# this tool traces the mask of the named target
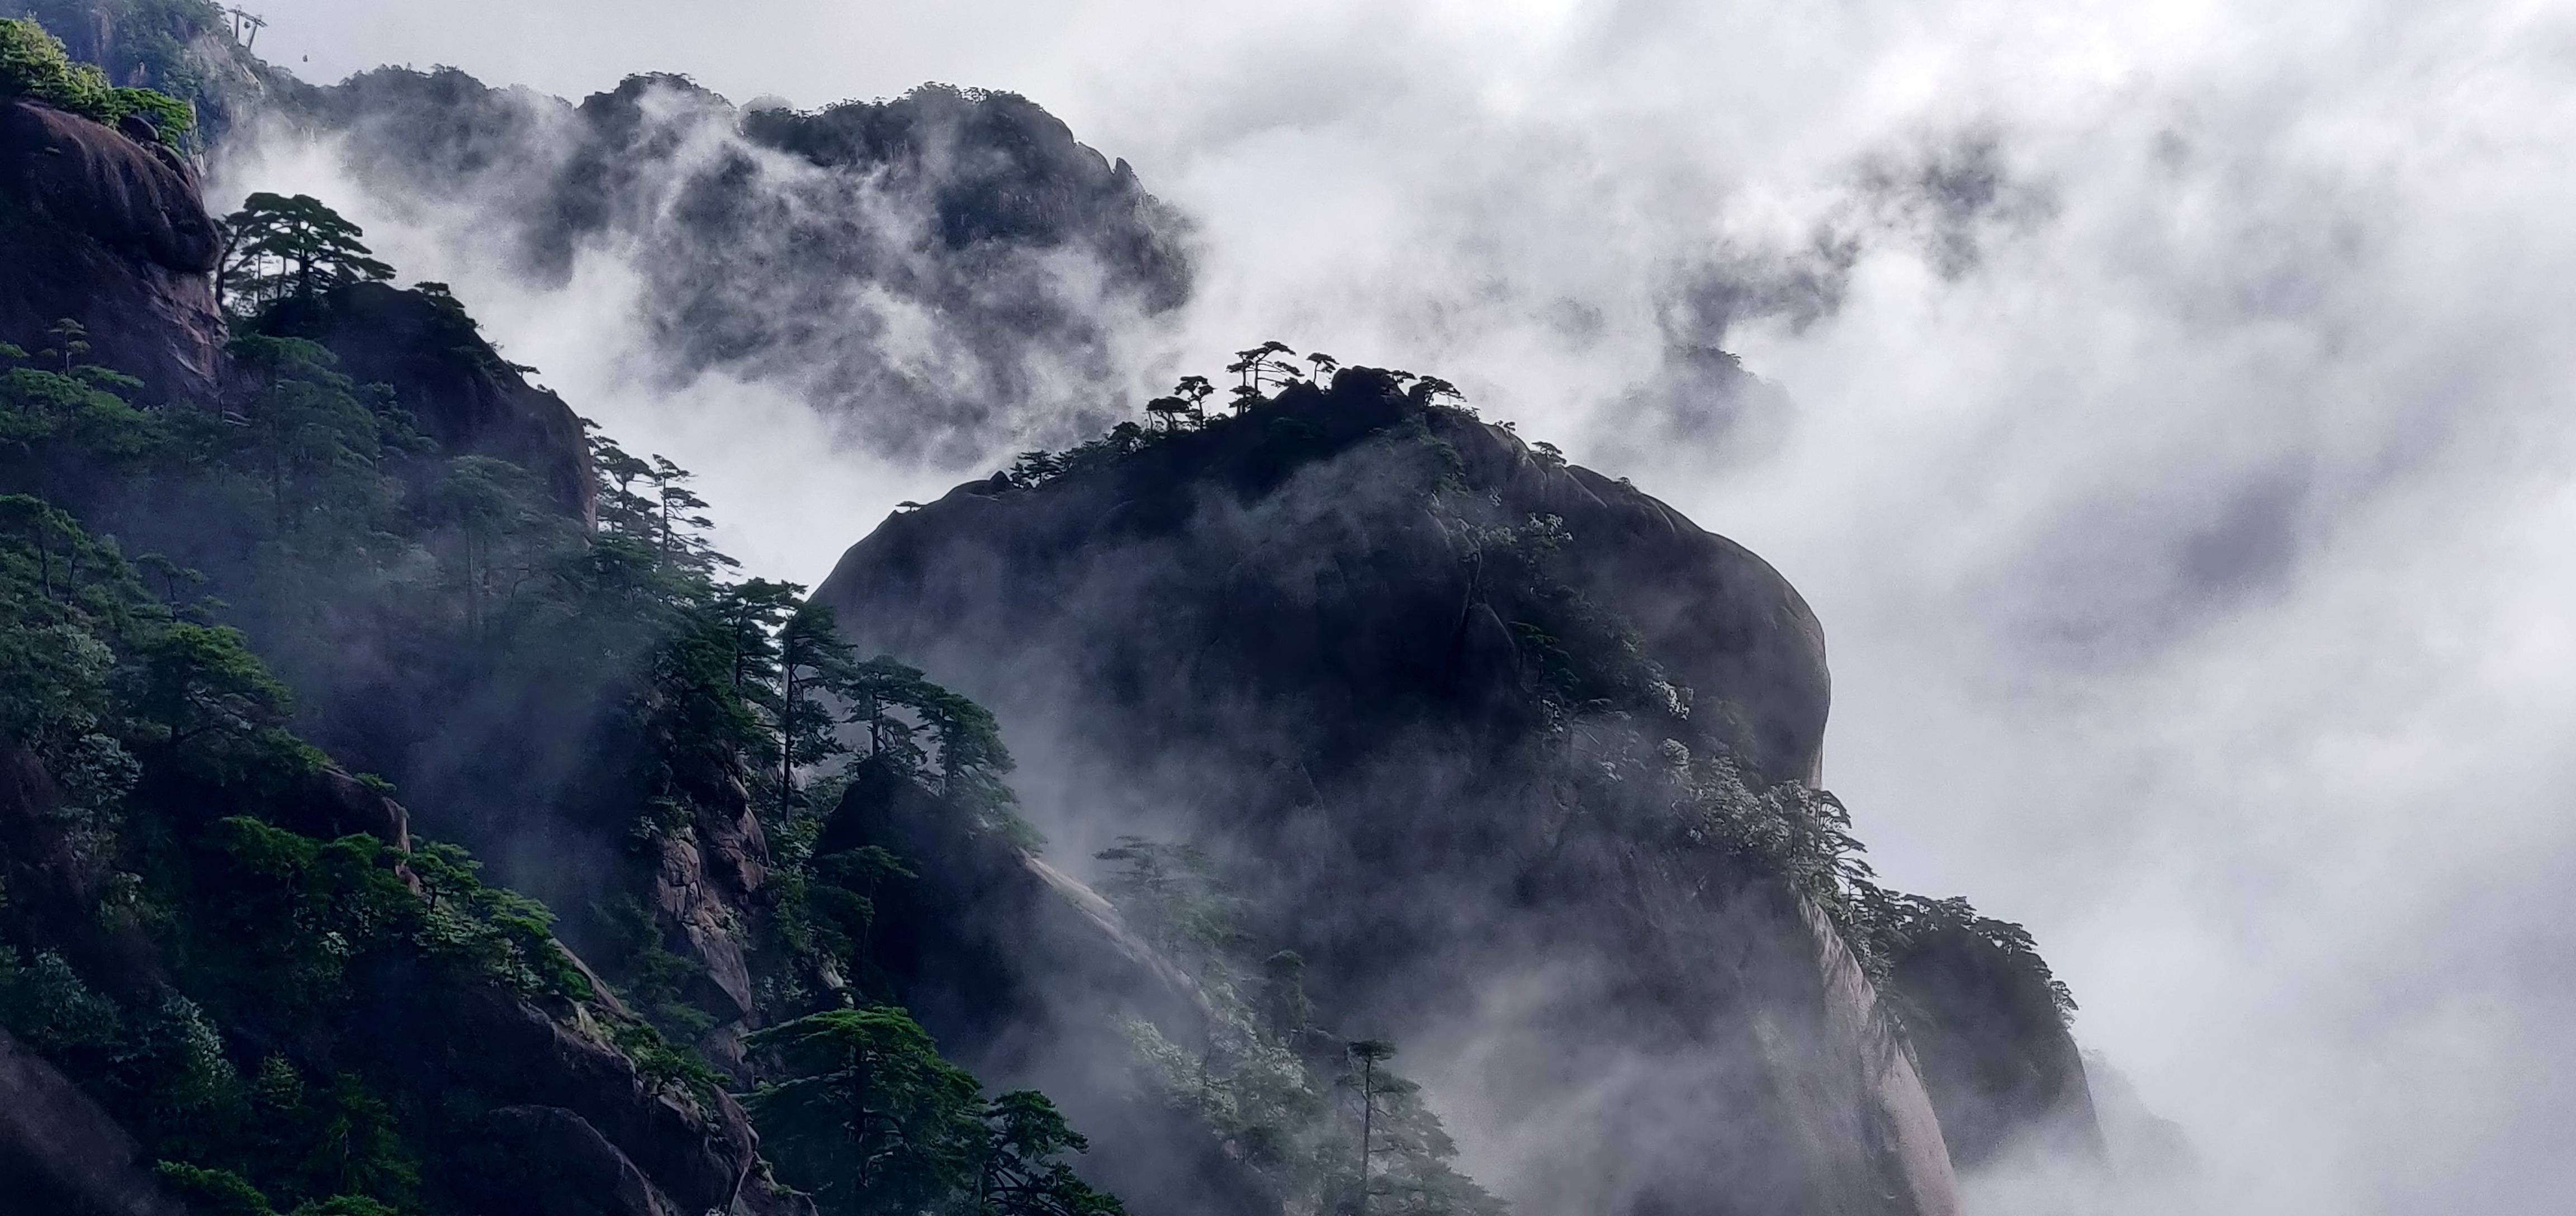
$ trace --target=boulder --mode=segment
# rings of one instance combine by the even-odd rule
[[[335,766],[326,765],[304,776],[289,795],[270,804],[268,813],[279,825],[326,841],[353,834],[370,834],[401,853],[411,851],[408,811],[388,794]]]
[[[586,1133],[557,1115],[515,1115],[490,1126],[507,1134],[495,1151],[520,1152],[540,1133],[555,1145],[586,1145],[596,1135],[684,1213],[738,1212],[743,1216],[808,1216],[811,1206],[775,1190],[758,1170],[756,1136],[740,1107],[723,1092],[691,1093],[642,1077],[629,1059],[601,1040],[584,1019],[567,1019],[498,992],[427,984],[389,986],[369,1016],[385,1029],[381,1041],[409,1044],[401,1054],[382,1061],[424,1092],[461,1087],[504,1107],[553,1108],[577,1117]],[[616,1164],[594,1149],[585,1149],[588,1169]]]
[[[22,99],[0,101],[0,267],[0,339],[34,352],[52,345],[46,331],[65,318],[85,325],[92,349],[84,359],[140,377],[159,398],[210,400],[219,386],[225,329],[210,284],[220,250],[218,230],[204,211],[196,174],[170,150],[78,116]]]

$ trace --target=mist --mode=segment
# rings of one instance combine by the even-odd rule
[[[769,94],[806,107],[941,79],[1026,93],[1197,223],[1193,301],[1116,337],[1128,398],[1086,383],[1059,408],[1112,413],[1260,338],[1452,378],[1482,410],[1667,500],[1781,568],[1825,622],[1838,692],[1824,768],[1888,879],[2026,923],[2084,1006],[2074,1029],[2189,1134],[2223,1212],[2556,1211],[2576,1174],[2560,1147],[2576,1138],[2576,941],[2550,899],[2576,870],[2568,546],[2576,525],[2576,240],[2561,218],[2576,209],[2576,15],[2533,5],[2126,6],[1569,4],[1276,10],[1138,2],[1084,8],[989,3],[899,14],[788,0],[731,7],[558,2],[397,7],[271,0],[260,51],[319,80],[380,62],[440,63],[577,99],[633,71],[683,71],[741,103]],[[585,251],[563,283],[532,282],[453,217],[405,211],[356,187],[333,149],[277,140],[224,166],[216,190],[307,189],[343,206],[406,277],[450,281],[508,353],[627,444],[698,469],[726,547],[756,572],[814,582],[897,501],[929,498],[965,475],[949,463],[875,451],[789,384],[715,374],[676,384],[645,373],[638,272],[611,247]],[[1708,349],[1732,351],[1769,389],[1710,373]],[[990,434],[983,473],[1047,430]],[[1970,1198],[2009,1211],[2018,1180],[1996,1177]]]

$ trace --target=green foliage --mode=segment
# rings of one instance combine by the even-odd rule
[[[789,820],[801,807],[796,782],[796,771],[823,764],[852,751],[840,738],[841,715],[826,698],[851,699],[856,688],[860,664],[850,646],[840,638],[830,608],[797,598],[802,589],[753,579],[735,591],[748,590],[774,604],[773,633],[755,671],[756,699],[768,712],[777,741],[776,791],[779,822]]]
[[[96,378],[76,373],[97,371],[85,367],[68,374],[30,367],[0,370],[0,451],[13,451],[23,456],[48,443],[64,443],[114,461],[140,456],[165,439],[165,431]]]
[[[129,116],[141,116],[152,124],[160,140],[176,148],[195,125],[195,110],[186,102],[152,89],[115,87],[98,66],[71,61],[62,44],[33,19],[0,20],[0,97],[23,97],[112,126]]]
[[[509,615],[520,591],[537,573],[529,554],[561,546],[567,526],[559,517],[537,505],[544,501],[543,487],[520,466],[490,457],[469,455],[448,459],[421,503],[426,520],[447,535],[455,576],[454,583],[466,634],[482,637],[492,617]]]
[[[1094,856],[1118,867],[1102,884],[1103,893],[1112,898],[1160,949],[1172,957],[1204,965],[1237,957],[1249,946],[1250,936],[1245,926],[1247,903],[1224,884],[1211,857],[1197,845],[1164,843],[1128,834]]]
[[[1455,511],[1445,494],[1439,501],[1447,524],[1464,551],[1472,601],[1493,607],[1511,631],[1528,668],[1530,688],[1555,725],[1585,714],[1642,712],[1677,720],[1688,716],[1688,698],[1643,651],[1634,629],[1577,590],[1559,568],[1573,539],[1560,516],[1536,515],[1509,525],[1475,523]]]
[[[549,935],[545,910],[521,896],[482,885],[462,851],[434,845],[408,857],[369,835],[320,842],[248,816],[206,817],[227,802],[253,808],[322,761],[286,728],[287,695],[234,630],[180,621],[151,597],[113,547],[90,539],[67,515],[25,496],[1,500],[0,607],[0,731],[34,749],[68,795],[57,819],[84,873],[105,874],[102,916],[150,931],[176,990],[138,1008],[121,1007],[83,981],[60,954],[0,946],[0,1022],[90,1086],[151,1149],[174,1160],[173,1184],[200,1193],[209,1210],[270,1211],[264,1193],[305,1199],[301,1212],[366,1213],[376,1201],[399,1204],[419,1188],[419,1151],[400,1107],[356,1073],[330,1073],[308,1083],[286,1060],[271,1058],[247,1086],[234,1066],[225,1026],[250,1022],[299,1042],[341,1035],[364,987],[390,966],[529,996],[588,997],[589,987]],[[0,905],[0,942],[28,931]]]
[[[1695,755],[1676,740],[1665,740],[1650,762],[1623,750],[1610,761],[1611,770],[1668,799],[1670,842],[1688,851],[1714,853],[1745,872],[1776,876],[1817,903],[1843,925],[1851,924],[1854,893],[1871,873],[1859,856],[1865,849],[1850,834],[1850,815],[1836,795],[1789,781],[1757,787],[1730,756],[1721,751]],[[1659,771],[1639,771],[1649,762]]]
[[[748,1045],[777,1058],[780,1077],[763,1083],[747,1102],[782,1178],[812,1195],[826,1216],[853,1216],[940,1211],[996,1216],[1110,1216],[1123,1210],[1116,1200],[1081,1183],[1063,1158],[1088,1147],[1043,1095],[1023,1090],[984,1101],[975,1078],[939,1057],[929,1036],[899,1008],[877,1007],[817,1013],[753,1035]]]
[[[65,794],[58,817],[104,922],[147,936],[167,967],[172,999],[131,1009],[89,987],[0,900],[0,1018],[76,1072],[209,1209],[300,1214],[440,1211],[435,1185],[481,1096],[461,1091],[430,1100],[373,1069],[406,1049],[368,1021],[392,983],[484,988],[567,1014],[577,1002],[654,1087],[710,1107],[727,1081],[685,1044],[714,1025],[691,1001],[703,973],[660,912],[631,896],[651,880],[664,843],[738,815],[747,788],[781,843],[767,924],[784,955],[754,959],[772,1018],[810,1011],[819,968],[864,975],[878,887],[910,872],[880,848],[807,856],[852,757],[873,758],[1031,848],[1003,778],[1012,761],[993,715],[889,657],[861,661],[793,584],[728,580],[685,469],[596,442],[604,483],[596,532],[564,516],[535,477],[506,461],[436,451],[381,391],[351,382],[324,348],[249,325],[230,347],[238,377],[222,400],[135,410],[132,380],[85,364],[68,329],[47,352],[0,369],[0,487],[46,492],[0,496],[0,732],[32,749]],[[580,690],[581,724],[522,719],[559,745],[577,739],[606,757],[583,771],[580,825],[626,835],[640,864],[583,903],[587,926],[626,948],[607,971],[643,1017],[610,1013],[536,901],[488,882],[466,849],[424,841],[408,854],[370,836],[313,840],[266,818],[303,798],[326,760],[295,733],[299,699],[251,646],[290,658],[289,675],[330,669],[316,632],[354,623],[369,645],[398,645],[423,682],[392,692],[450,706],[496,683]],[[1034,1094],[985,1101],[967,1077],[957,1136],[939,1147],[942,1211],[1114,1212],[1061,1166],[1080,1139]],[[271,248],[270,277],[374,277],[320,243],[300,267]],[[56,492],[154,554],[133,563],[54,503]],[[369,757],[415,793],[438,783]]]
[[[248,649],[244,635],[229,627],[174,622],[136,643],[125,695],[138,721],[149,729],[145,745],[168,756],[187,777],[209,784],[274,788],[321,765],[321,755],[287,731],[292,699],[286,689]]]
[[[1088,1142],[1071,1128],[1049,1100],[1035,1091],[1013,1091],[991,1101],[984,1110],[975,1205],[968,1210],[983,1216],[1112,1216],[1125,1210],[1118,1200],[1081,1182],[1063,1156],[1088,1151]]]
[[[921,671],[882,654],[853,668],[848,691],[852,703],[851,722],[866,731],[868,755],[907,773],[917,773],[928,761],[929,753],[921,743],[917,704],[931,698],[935,687]]]
[[[0,950],[0,1022],[27,1046],[47,1056],[67,1057],[105,1052],[118,1042],[123,1030],[115,1004],[91,990],[60,955],[49,951],[23,963],[15,949]]]
[[[592,984],[552,935],[553,915],[544,905],[517,892],[483,883],[480,863],[456,845],[422,841],[404,862],[427,902],[427,914],[414,939],[427,956],[466,973],[480,975],[522,995],[581,1002],[596,995]]]
[[[597,910],[623,955],[619,969],[623,979],[622,990],[629,1004],[641,1012],[653,1026],[670,1028],[692,1038],[713,1027],[713,1018],[689,1002],[689,990],[705,973],[705,968],[694,960],[664,947],[663,930],[652,909],[631,894]]]
[[[635,1063],[639,1074],[647,1084],[682,1097],[705,1108],[713,1107],[726,1079],[695,1052],[670,1042],[657,1027],[644,1020],[607,1015],[604,1019],[610,1040]]]
[[[976,1080],[939,1057],[929,1036],[901,1010],[882,1008],[830,1010],[758,1032],[748,1044],[779,1059],[780,1079],[762,1083],[746,1104],[762,1131],[764,1145],[784,1180],[813,1194],[821,1210],[834,1216],[920,1212],[970,1186],[974,1179],[973,1145],[979,1131]]]
[[[2048,993],[2061,1019],[2070,1021],[2079,1007],[2067,985],[2053,974],[2025,926],[1981,915],[1964,897],[1935,898],[1892,892],[1867,884],[1859,885],[1857,916],[1862,938],[1875,958],[1884,959],[1899,955],[1920,938],[1944,931],[1963,932],[1993,946]]]
[[[268,1198],[243,1177],[226,1170],[207,1168],[180,1162],[163,1161],[157,1164],[157,1173],[189,1206],[189,1210],[202,1216],[277,1216]]]
[[[164,1183],[189,1205],[189,1210],[199,1216],[279,1216],[267,1196],[236,1172],[164,1160],[155,1166]],[[362,1195],[343,1194],[300,1204],[285,1216],[400,1216],[399,1208]]]
[[[1392,1044],[1368,1039],[1345,1042],[1315,1023],[1315,1008],[1303,990],[1303,959],[1285,950],[1264,954],[1243,924],[1245,908],[1208,855],[1196,847],[1125,837],[1097,856],[1117,867],[1102,884],[1126,918],[1194,977],[1211,1007],[1207,1038],[1193,1049],[1172,1043],[1148,1023],[1130,1021],[1125,1028],[1137,1061],[1170,1102],[1195,1115],[1293,1204],[1314,1211],[1357,1209],[1365,1193],[1372,1211],[1433,1214],[1500,1213],[1501,1205],[1451,1165],[1457,1150],[1414,1084],[1379,1066],[1395,1053]]]

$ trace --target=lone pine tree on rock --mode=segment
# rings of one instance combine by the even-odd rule
[[[250,194],[240,209],[221,221],[223,251],[216,278],[218,301],[238,295],[252,313],[281,299],[307,300],[328,289],[350,282],[389,280],[395,272],[362,243],[363,229],[311,195]]]

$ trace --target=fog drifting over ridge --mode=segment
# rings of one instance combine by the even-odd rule
[[[1201,223],[1200,298],[1171,328],[1131,335],[1140,388],[1260,337],[1449,376],[1485,411],[1645,487],[1780,566],[1824,619],[1839,687],[1826,769],[1889,880],[2025,922],[2084,1004],[2077,1035],[2112,1056],[2209,1159],[2230,1212],[2554,1211],[2576,1174],[2558,1147],[2576,1138],[2576,943],[2547,898],[2576,870],[2567,554],[2576,519],[2576,343],[2576,166],[2576,15],[2513,4],[2016,8],[1971,4],[1314,7],[1297,13],[1163,3],[952,6],[936,18],[798,0],[733,5],[464,2],[412,7],[270,0],[261,50],[319,80],[382,60],[457,66],[576,98],[635,70],[687,71],[738,101],[773,93],[809,106],[940,79],[1025,92]],[[311,188],[356,214],[404,276],[449,279],[512,355],[625,440],[701,470],[732,550],[761,572],[814,580],[896,500],[934,495],[957,477],[834,448],[825,425],[773,387],[710,381],[671,396],[632,377],[631,277],[610,256],[586,260],[569,290],[525,291],[455,228],[409,225],[335,181],[327,154],[284,148],[234,166],[222,189]],[[1694,399],[1691,346],[1721,344],[1789,393],[1727,426],[1656,430],[1653,403]]]

